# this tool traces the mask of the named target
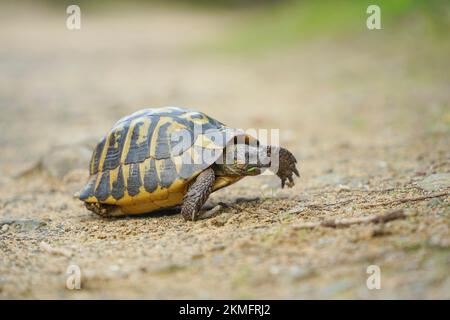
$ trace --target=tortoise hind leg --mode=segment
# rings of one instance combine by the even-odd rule
[[[85,205],[87,209],[103,217],[111,217],[116,215],[114,213],[118,210],[120,210],[118,206],[105,204],[94,202],[96,203],[87,203],[86,201]]]
[[[190,220],[194,221],[198,218],[200,210],[212,191],[213,183],[214,185],[215,178],[214,169],[208,168],[197,176],[197,177],[193,184],[189,187],[188,191],[184,197],[181,212],[182,215],[186,221]]]

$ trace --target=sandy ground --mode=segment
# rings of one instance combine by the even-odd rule
[[[194,49],[222,36],[229,24],[238,22],[236,16],[196,12],[162,11],[85,14],[81,32],[66,31],[63,14],[21,10],[14,13],[0,9],[0,129],[0,195],[0,298],[15,298],[207,298],[450,298],[450,161],[449,60],[448,39],[427,43],[419,27],[395,33],[385,30],[348,38],[311,40],[287,50],[255,55],[216,55]],[[294,188],[280,191],[278,179],[272,176],[248,178],[211,196],[208,208],[224,202],[223,208],[211,219],[185,223],[177,211],[118,219],[102,219],[90,213],[71,195],[84,184],[92,145],[121,117],[146,106],[182,105],[197,109],[235,128],[279,128],[281,144],[292,150],[300,161],[301,177]],[[81,270],[81,290],[66,290],[67,269],[72,264]],[[381,290],[369,290],[366,285],[369,265],[378,265],[381,271]]]

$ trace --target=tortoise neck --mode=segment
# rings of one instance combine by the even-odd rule
[[[214,163],[211,168],[213,169],[216,176],[238,176],[242,175],[241,173],[236,171],[234,166],[232,165],[218,163]]]

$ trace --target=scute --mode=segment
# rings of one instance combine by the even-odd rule
[[[170,151],[170,139],[168,131],[167,133],[168,128],[172,125],[170,124],[172,123],[166,122],[159,127],[159,129],[156,141],[155,152],[155,158],[158,159],[166,159],[170,157],[171,156]]]
[[[102,171],[111,170],[117,168],[120,164],[120,160],[124,144],[129,128],[129,124],[123,124],[125,125],[115,128],[110,134],[107,140],[108,144],[105,156],[102,167]]]
[[[130,165],[129,174],[127,181],[127,191],[130,196],[134,196],[137,195],[142,184],[141,180],[139,167],[139,163],[134,163]]]
[[[125,184],[123,175],[123,171],[121,166],[119,166],[118,173],[116,178],[113,182],[112,180],[112,187],[111,194],[113,197],[113,198],[117,200],[122,198],[124,196],[125,188]]]
[[[128,149],[123,151],[126,157],[124,163],[129,164],[138,163],[144,161],[148,157],[152,133],[154,129],[157,124],[157,119],[152,120],[148,119],[141,119],[141,121],[137,121],[132,125],[133,130],[128,142]],[[147,126],[148,130],[146,134],[144,133]]]
[[[165,188],[169,188],[175,180],[179,178],[176,168],[175,163],[170,159],[163,159],[162,162],[161,170],[160,175],[160,181],[161,187]]]
[[[98,200],[102,201],[106,200],[109,197],[110,193],[110,188],[109,171],[104,171],[106,172],[102,172],[100,176],[100,180],[95,190],[95,196]]]
[[[92,175],[97,174],[97,173],[99,170],[100,156],[101,157],[104,147],[106,139],[106,137],[104,137],[97,145],[95,148],[91,158],[90,165],[90,175]]]
[[[150,193],[155,191],[157,188],[159,184],[159,179],[157,169],[156,171],[155,159],[151,158],[149,161],[149,164],[145,171],[144,178],[144,187],[146,191]]]

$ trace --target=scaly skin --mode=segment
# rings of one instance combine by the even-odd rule
[[[216,173],[212,168],[208,168],[198,176],[193,184],[189,188],[187,193],[184,198],[181,213],[186,221],[190,220],[195,221],[199,216],[199,212],[211,193],[216,174],[222,174],[227,173],[245,175],[255,175],[252,173],[248,173],[241,167],[235,164],[222,164],[214,166]],[[286,184],[289,188],[294,186],[293,174],[299,176],[299,173],[296,167],[297,160],[291,152],[284,148],[280,148],[274,147],[273,149],[269,146],[267,150],[269,156],[272,151],[278,152],[279,158],[279,167],[277,173],[276,173],[281,180],[282,189]],[[267,166],[263,164],[258,165],[261,169]]]
[[[194,182],[189,188],[188,191],[184,197],[181,212],[182,215],[186,221],[191,220],[193,221],[197,219],[200,211],[203,205],[206,201],[211,193],[212,189],[215,179],[215,174],[213,168],[209,168],[204,171],[200,173]]]
[[[279,148],[279,168],[276,174],[281,180],[281,185],[283,189],[286,183],[286,180],[288,180],[287,185],[290,188],[294,186],[293,173],[298,177],[300,176],[298,171],[296,167],[297,160],[291,152],[284,148]]]

